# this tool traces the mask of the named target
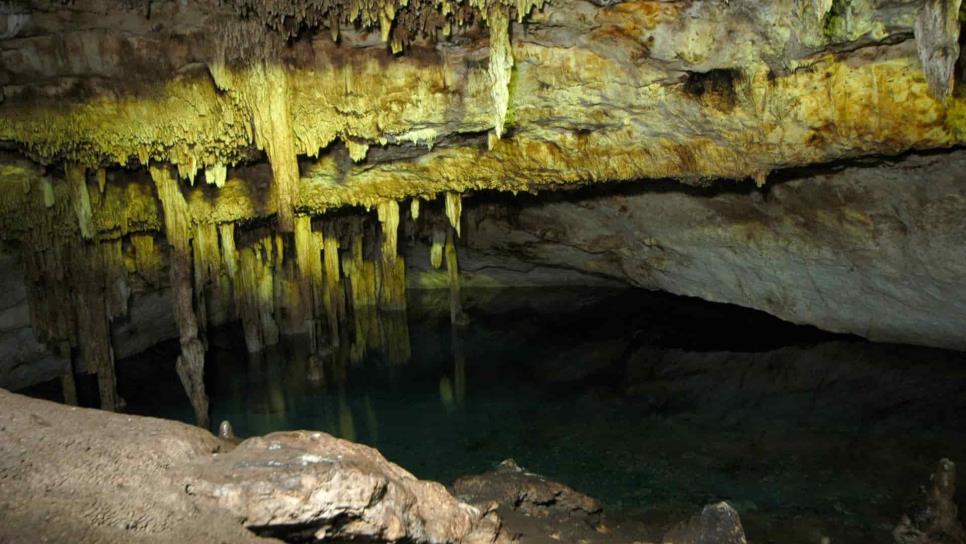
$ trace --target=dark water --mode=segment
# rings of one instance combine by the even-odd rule
[[[229,327],[213,337],[208,366],[212,421],[230,420],[240,437],[288,429],[317,429],[375,446],[389,459],[421,477],[451,483],[457,476],[485,471],[506,458],[600,499],[609,515],[659,524],[678,519],[712,501],[727,499],[740,511],[752,542],[819,542],[826,535],[834,542],[891,542],[890,531],[941,456],[966,465],[966,395],[966,356],[940,350],[873,344],[784,323],[756,312],[641,291],[543,289],[465,292],[470,324],[454,331],[448,322],[447,293],[412,292],[408,313],[359,316],[357,341],[323,357],[312,358],[297,340],[258,356],[247,355],[239,332]],[[191,421],[191,410],[173,371],[176,343],[118,365],[119,389],[131,412]]]

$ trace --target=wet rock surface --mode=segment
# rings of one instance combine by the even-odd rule
[[[74,543],[93,542],[104,543],[175,542],[179,543],[266,542],[245,529],[228,514],[190,501],[176,474],[179,467],[195,460],[204,460],[224,444],[204,430],[175,422],[68,407],[0,391],[0,542],[32,544],[37,542]]]
[[[588,519],[601,514],[601,506],[595,499],[579,492],[563,484],[549,480],[539,475],[528,472],[509,459],[502,462],[495,470],[480,475],[463,477],[454,482],[453,489],[458,496],[472,503],[485,503],[491,501],[531,516],[545,517],[553,515],[563,515]]]
[[[324,433],[300,431],[276,433],[246,440],[229,453],[192,465],[185,485],[188,494],[243,519],[247,528],[288,539],[367,539],[375,541],[405,541],[433,543],[463,542],[478,544],[510,541],[496,516],[458,501],[439,483],[418,480],[400,467],[389,462],[375,449],[333,437]]]
[[[281,536],[291,540],[352,539],[372,542],[398,541],[432,543],[494,544],[512,542],[495,514],[458,501],[439,483],[421,481],[384,459],[376,450],[319,433],[301,432],[282,433],[247,440],[235,447],[203,430],[180,423],[63,406],[0,391],[0,543],[71,542],[125,543],[130,542],[214,543],[278,542],[269,536]],[[244,527],[264,533],[261,537]]]

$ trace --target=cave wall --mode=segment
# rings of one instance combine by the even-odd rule
[[[757,308],[786,320],[881,341],[966,349],[966,251],[966,151],[953,152],[830,167],[821,172],[790,172],[759,189],[745,185],[698,191],[671,184],[651,188],[630,186],[472,205],[466,207],[466,257],[498,267],[501,261],[522,262],[598,275],[643,287]]]
[[[53,353],[43,344],[38,341],[32,328],[26,286],[23,279],[23,264],[16,255],[0,252],[0,386],[10,389],[18,389],[46,380],[59,378],[67,371],[69,362],[67,358]]]

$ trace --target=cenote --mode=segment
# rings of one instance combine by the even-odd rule
[[[966,459],[966,65],[965,0],[0,0],[0,544],[966,544],[961,510]]]

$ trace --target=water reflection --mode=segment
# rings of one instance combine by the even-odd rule
[[[371,444],[418,476],[449,483],[460,475],[484,471],[506,458],[598,497],[610,511],[660,523],[718,499],[729,499],[740,509],[752,541],[816,542],[819,535],[846,542],[885,541],[912,495],[941,456],[966,465],[966,431],[956,421],[966,407],[966,358],[963,354],[927,349],[870,344],[798,328],[745,311],[639,292],[606,293],[581,291],[464,293],[465,310],[472,319],[468,327],[452,327],[448,292],[411,294],[408,312],[357,314],[356,337],[325,353],[314,353],[296,340],[252,357],[229,336],[213,342],[208,365],[213,421],[230,420],[241,437],[285,429],[308,428]],[[190,418],[190,409],[130,404],[134,412]],[[145,397],[131,390],[123,374],[119,386],[127,399]]]

